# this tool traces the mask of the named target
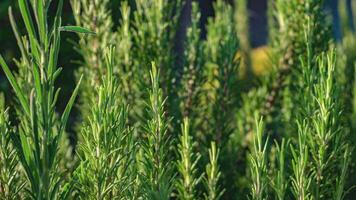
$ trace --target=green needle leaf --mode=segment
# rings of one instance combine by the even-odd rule
[[[29,6],[27,0],[18,0],[19,7],[25,24],[25,26],[28,32],[29,36],[36,38],[35,33],[36,35],[34,25],[30,16]]]
[[[2,67],[5,73],[19,100],[25,112],[29,117],[30,115],[30,109],[25,97],[22,90],[21,89],[18,84],[11,71],[1,55],[0,56],[0,64]]]
[[[91,34],[95,35],[96,33],[88,29],[78,26],[62,26],[61,28],[60,26],[60,31],[68,32],[72,32],[86,34]]]
[[[81,75],[80,79],[67,105],[62,115],[61,120],[60,129],[59,131],[60,135],[65,128],[69,115],[69,114],[71,110],[78,93],[79,88],[83,77],[83,75]]]

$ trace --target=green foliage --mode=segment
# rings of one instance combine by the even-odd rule
[[[306,144],[306,136],[308,133],[308,129],[307,129],[305,124],[304,123],[302,124],[298,123],[298,147],[297,149],[291,145],[292,158],[293,156],[292,165],[293,177],[291,178],[292,192],[294,196],[294,198],[298,199],[303,200],[311,199],[311,195],[309,190],[311,182],[311,177],[310,173],[307,168],[309,166],[307,166],[309,162],[308,147]]]
[[[176,79],[177,70],[174,63],[176,56],[174,50],[174,38],[176,34],[181,5],[182,4],[180,0],[175,1],[159,0],[135,0],[136,11],[133,14],[132,24],[133,58],[133,66],[137,78],[135,82],[137,86],[135,91],[138,95],[138,98],[142,98],[146,93],[143,93],[150,84],[148,81],[149,68],[147,67],[152,61],[156,63],[161,75],[161,79],[159,81],[161,85],[163,93],[167,98],[166,107],[169,108],[169,112],[174,116],[176,112],[176,87],[177,77]],[[143,106],[139,104],[135,110],[137,117],[142,117]],[[179,127],[176,123],[174,127]]]
[[[203,89],[203,85],[204,81],[203,76],[205,63],[204,56],[204,46],[200,39],[201,31],[199,27],[201,15],[199,11],[199,7],[197,3],[193,2],[192,4],[191,25],[187,30],[187,38],[185,43],[184,62],[184,67],[182,77],[180,83],[180,89],[178,93],[180,98],[181,106],[180,104],[181,115],[184,117],[189,117],[192,125],[194,128],[196,125],[196,118],[197,120],[200,111],[194,106],[199,104],[199,100],[202,95]]]
[[[129,116],[129,123],[132,123],[132,118],[137,115],[138,109],[137,111],[136,107],[143,108],[142,101],[140,101],[142,93],[140,93],[137,91],[143,92],[145,91],[140,91],[140,83],[136,80],[140,80],[141,77],[139,75],[140,68],[134,65],[134,61],[132,58],[134,54],[133,49],[135,44],[133,40],[132,28],[131,15],[132,13],[131,8],[126,1],[123,1],[120,10],[121,16],[120,25],[115,35],[117,48],[116,59],[119,67],[115,69],[114,68],[115,74],[121,74],[118,76],[123,92],[123,100],[132,107],[131,108],[128,114]]]
[[[85,28],[77,26],[62,26],[61,28],[60,26],[60,31],[67,32],[72,32],[86,34],[93,34],[95,35],[96,33]]]
[[[107,73],[103,78],[103,84],[99,86],[96,93],[97,97],[91,104],[91,114],[89,117],[87,125],[83,126],[82,132],[82,140],[78,147],[78,153],[81,162],[76,171],[74,176],[78,178],[76,187],[79,190],[81,199],[111,199],[115,197],[117,199],[128,199],[130,180],[130,176],[135,176],[129,173],[129,167],[132,163],[133,159],[132,155],[134,150],[134,146],[132,142],[132,130],[126,127],[127,119],[127,108],[121,104],[119,96],[119,90],[116,79],[113,74],[114,60],[114,49],[109,49],[106,59]]]
[[[18,109],[18,116],[21,121],[16,133],[10,135],[13,144],[17,151],[17,155],[22,167],[25,172],[27,181],[25,187],[29,197],[36,199],[48,199],[65,198],[68,191],[58,173],[58,162],[60,158],[57,157],[59,144],[67,122],[69,114],[77,94],[78,86],[74,91],[61,117],[58,120],[55,113],[56,104],[59,93],[59,89],[55,89],[54,84],[61,71],[61,67],[57,69],[57,64],[60,42],[61,22],[60,17],[63,3],[61,0],[57,5],[57,11],[52,25],[48,25],[48,10],[52,1],[31,1],[30,3],[26,0],[18,0],[19,6],[29,39],[30,55],[27,51],[22,51],[25,60],[31,57],[31,60],[26,61],[31,71],[32,79],[32,86],[29,98],[26,91],[19,84],[2,57],[0,55],[0,63],[7,77],[10,82],[21,105]],[[16,35],[20,35],[15,28],[14,20],[12,20],[14,29]],[[25,45],[18,40],[20,48]],[[30,13],[31,7],[34,17]]]
[[[267,199],[267,192],[268,194],[267,187],[268,183],[267,176],[267,150],[268,138],[265,142],[263,141],[264,125],[262,119],[256,119],[256,122],[253,143],[253,148],[249,157],[250,166],[250,172],[252,181],[251,192],[251,199],[256,200],[262,200]]]
[[[177,181],[178,198],[182,200],[190,200],[197,199],[197,186],[201,180],[202,176],[198,176],[197,171],[197,165],[200,159],[200,154],[194,154],[193,149],[195,143],[192,142],[192,136],[190,135],[189,126],[190,126],[188,118],[185,118],[182,127],[182,133],[180,137],[180,142],[178,145],[179,160],[177,162],[177,169],[179,173],[179,177]]]
[[[209,164],[206,165],[206,177],[205,175],[204,180],[206,191],[205,195],[204,195],[206,200],[216,200],[221,199],[222,196],[225,191],[223,188],[222,190],[219,183],[220,177],[221,179],[221,174],[218,162],[219,156],[219,149],[217,149],[216,144],[215,142],[212,142],[209,151]]]
[[[10,126],[9,119],[9,110],[5,108],[4,96],[1,94],[0,105],[0,133],[1,131],[0,140],[0,199],[19,199],[23,193],[22,189],[24,185],[24,181],[21,177],[22,174],[19,169],[19,162],[16,156],[16,151],[11,141],[11,134],[13,134],[14,129]]]
[[[340,89],[337,85],[335,68],[336,60],[336,55],[334,51],[318,56],[314,67],[311,62],[302,65],[303,75],[305,83],[300,90],[303,90],[304,94],[299,105],[306,105],[306,101],[308,104],[301,111],[301,115],[299,119],[304,135],[304,139],[306,147],[302,148],[308,150],[307,155],[312,163],[309,170],[311,185],[310,193],[314,199],[332,198],[333,193],[332,190],[335,186],[343,188],[345,183],[343,180],[343,171],[348,167],[348,163],[340,164],[347,161],[350,152],[347,142],[347,132],[343,126],[343,120],[341,115],[342,109],[339,99]],[[341,199],[343,195],[338,193],[338,199]],[[339,161],[342,161],[339,165]]]
[[[337,46],[331,39],[330,28],[323,10],[323,0],[278,0],[270,3],[270,59],[274,69],[262,77],[253,77],[248,85],[240,79],[243,67],[251,64],[246,0],[228,1],[218,0],[213,4],[214,16],[209,17],[206,26],[202,27],[202,16],[198,3],[189,1],[153,0],[120,1],[120,7],[111,8],[119,1],[103,0],[70,0],[76,25],[61,26],[62,1],[40,0],[18,0],[24,27],[18,26],[16,13],[9,9],[10,21],[21,57],[13,60],[19,70],[12,70],[1,55],[0,63],[17,99],[7,110],[0,99],[0,199],[7,199],[181,199],[280,199],[337,199],[352,199],[352,188],[355,183],[353,137],[355,122],[355,35],[349,30],[338,50],[330,50]],[[77,73],[78,84],[63,111],[57,108],[60,98],[57,80],[62,70],[57,63],[66,56],[60,53],[61,32],[76,32],[81,40],[73,46],[81,56]],[[75,127],[69,127],[74,135],[78,133],[78,140],[71,143],[63,137],[68,119],[75,119]],[[79,118],[68,116],[79,95]],[[182,24],[184,19],[191,19],[184,37],[180,37]],[[189,9],[191,3],[191,16],[182,16],[182,8]],[[175,44],[183,42],[183,52],[177,52]],[[58,10],[54,15],[49,13],[54,9]],[[206,39],[201,37],[206,29]]]
[[[101,78],[105,73],[105,56],[104,52],[109,45],[114,43],[114,39],[111,33],[113,26],[113,22],[111,18],[111,14],[108,9],[110,0],[97,0],[93,1],[87,0],[71,0],[70,3],[71,3],[76,24],[81,27],[84,27],[97,34],[94,35],[79,35],[81,39],[76,49],[81,55],[83,60],[80,68],[77,73],[78,80],[82,74],[84,78],[82,86],[80,90],[80,104],[82,117],[89,115],[88,111],[91,109],[88,106],[93,98],[95,98],[91,89],[96,85],[101,83]]]
[[[231,6],[230,6],[222,1],[218,1],[215,5],[216,16],[208,22],[207,28],[208,32],[207,39],[206,50],[208,73],[208,78],[210,89],[206,92],[210,93],[206,103],[209,107],[208,108],[210,116],[208,120],[211,124],[208,125],[211,134],[215,136],[214,139],[220,144],[225,144],[224,138],[228,138],[232,131],[232,127],[228,122],[234,118],[234,108],[236,95],[234,93],[236,81],[238,64],[235,59],[236,51],[238,47],[238,42],[237,35],[234,29],[234,17]]]
[[[313,63],[316,57],[322,52],[328,50],[331,43],[331,28],[328,22],[326,15],[323,11],[323,0],[294,0],[286,2],[278,0],[271,3],[272,8],[271,12],[275,20],[270,22],[271,26],[270,32],[271,36],[270,44],[272,48],[271,52],[274,69],[270,76],[270,80],[268,84],[269,91],[262,113],[267,116],[278,115],[271,120],[276,130],[278,126],[283,129],[287,129],[286,134],[291,135],[297,130],[287,124],[290,119],[290,113],[294,112],[298,112],[298,107],[295,107],[295,101],[300,96],[292,96],[290,92],[294,92],[298,84],[302,84],[304,80],[300,75],[301,67],[301,60],[305,60],[309,57],[308,52],[312,56],[310,58]],[[274,113],[274,109],[283,109],[284,113]],[[309,47],[310,53],[307,49]]]
[[[281,68],[290,68],[298,66],[300,56],[306,57],[305,33],[304,30],[308,27],[310,27],[309,31],[310,39],[313,52],[312,52],[314,56],[328,48],[330,37],[330,26],[325,19],[326,16],[322,9],[324,0],[301,0],[303,1],[295,0],[289,1],[287,4],[284,0],[279,0],[274,3],[275,10],[274,15],[277,21],[276,24],[278,32],[275,32],[274,38],[272,44],[280,55],[280,59],[279,64]]]
[[[164,93],[168,98],[167,107],[172,105],[168,91],[172,92],[173,83],[175,79],[173,67],[175,58],[173,50],[174,39],[177,22],[181,5],[180,1],[167,1],[163,0],[155,1],[142,1],[144,0],[131,1],[130,4],[134,5],[132,10],[127,1],[121,1],[120,12],[119,27],[116,31],[113,25],[114,21],[111,17],[110,0],[91,1],[83,0],[81,1],[71,1],[77,25],[88,28],[98,34],[94,36],[83,37],[77,49],[84,58],[84,63],[79,72],[84,74],[84,80],[81,97],[82,104],[81,112],[84,117],[86,114],[86,107],[92,98],[91,88],[100,82],[101,75],[105,73],[105,67],[101,61],[105,58],[103,54],[105,48],[110,44],[117,44],[117,50],[116,57],[118,65],[114,70],[115,74],[120,74],[119,80],[123,91],[124,101],[131,105],[128,115],[130,124],[135,123],[135,120],[144,118],[144,105],[140,99],[144,98],[146,88],[150,86],[148,74],[150,70],[149,66],[152,61],[156,63],[162,75],[161,81]]]
[[[133,39],[135,43],[141,45],[134,49],[139,63],[146,66],[152,61],[156,62],[158,67],[163,75],[168,75],[164,79],[168,78],[171,72],[169,68],[172,64],[173,58],[172,46],[175,33],[178,14],[175,13],[175,9],[179,9],[180,3],[178,3],[162,0],[153,1],[151,0],[147,1],[143,0],[136,0],[135,2],[137,11],[134,14],[133,26],[134,28]],[[149,68],[145,68],[144,73],[149,72]]]
[[[141,144],[143,155],[142,162],[142,186],[144,190],[144,197],[147,199],[169,199],[173,188],[174,169],[172,165],[173,164],[172,159],[170,156],[170,146],[173,144],[172,139],[168,133],[168,120],[165,116],[164,106],[165,100],[159,84],[159,72],[154,62],[152,64],[152,69],[150,74],[151,80],[151,88],[149,92],[149,98],[147,102],[147,115],[148,113],[147,123],[144,129],[145,136],[143,134],[144,139]]]
[[[272,178],[273,181],[272,186],[276,194],[277,200],[281,200],[285,199],[287,191],[289,185],[289,181],[287,176],[286,155],[286,146],[288,146],[288,141],[287,143],[283,137],[281,144],[278,144],[276,141],[275,144],[277,151],[277,158],[278,166],[276,171],[277,171],[274,178]]]

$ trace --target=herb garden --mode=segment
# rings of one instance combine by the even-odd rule
[[[263,200],[275,199],[320,200],[354,199],[356,194],[356,151],[356,34],[345,25],[343,29],[344,37],[340,43],[333,39],[332,23],[324,9],[324,0],[280,0],[268,1],[268,41],[265,52],[266,57],[263,72],[256,72],[253,51],[249,43],[248,0],[229,2],[218,0],[214,1],[214,13],[202,27],[201,18],[202,14],[198,3],[184,0],[121,0],[119,8],[112,8],[109,0],[69,0],[75,24],[62,24],[63,0],[18,0],[16,9],[9,7],[8,12],[11,27],[1,26],[0,32],[11,28],[21,56],[9,60],[0,55],[0,66],[12,90],[0,97],[0,199],[34,199],[38,200],[61,199],[96,199],[199,200],[240,199]],[[80,55],[80,59],[71,61],[80,67],[75,71],[76,85],[69,98],[65,98],[57,82],[67,69],[58,64],[63,57],[61,43],[70,35],[74,35],[77,40],[71,40],[72,52]],[[177,41],[183,8],[187,3],[192,7],[188,25],[182,40]],[[342,24],[346,24],[347,16],[341,13]],[[182,50],[177,50],[177,43],[183,44]],[[64,102],[64,109],[58,109],[58,104]]]

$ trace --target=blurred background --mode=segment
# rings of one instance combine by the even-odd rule
[[[268,23],[267,16],[268,0],[247,0],[249,28],[249,45],[252,49],[251,54],[253,72],[258,75],[261,71],[265,70],[268,57],[267,54],[268,48],[266,45],[268,42]],[[80,61],[80,55],[74,51],[71,41],[77,42],[77,35],[64,33],[60,54],[59,65],[64,68],[63,74],[60,76],[60,80],[56,83],[62,88],[62,94],[65,98],[60,102],[59,109],[63,109],[66,101],[71,93],[75,84],[74,77],[74,72],[79,66],[76,61]],[[15,69],[13,59],[19,57],[19,52],[8,18],[8,10],[9,6],[13,7],[15,18],[21,23],[19,13],[17,7],[17,1],[13,0],[0,0],[0,52],[13,69]],[[343,36],[346,31],[351,32],[355,31],[352,8],[356,3],[351,0],[325,0],[325,11],[328,12],[333,25],[333,31],[335,40],[341,43]],[[190,22],[191,0],[186,0],[186,4],[183,9],[180,21],[180,29],[177,34],[176,49],[178,56],[183,50],[183,43],[185,36],[185,31]],[[213,0],[199,0],[202,13],[201,25],[203,29],[201,39],[205,38],[204,26],[207,21],[208,17],[213,16]],[[8,103],[12,98],[10,86],[1,70],[0,75],[0,91],[4,93]],[[73,25],[74,21],[69,1],[65,1],[64,12],[62,16],[64,25]],[[120,0],[111,0],[114,22],[118,23],[120,15],[119,10]],[[232,4],[234,0],[229,0]]]

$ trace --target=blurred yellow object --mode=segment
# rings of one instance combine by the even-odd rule
[[[260,46],[262,47],[255,48],[251,50],[250,55],[251,53],[250,64],[251,69],[250,69],[253,73],[253,74],[258,76],[263,74],[269,71],[272,67],[271,60],[269,56],[270,47],[266,46]],[[249,65],[245,60],[244,56],[242,56],[242,52],[238,51],[236,55],[237,60],[239,57],[241,60],[241,66],[240,71],[243,76],[246,76],[247,68],[246,70],[246,65]]]
[[[267,46],[261,46],[263,47],[259,47],[252,50],[251,55],[251,63],[254,74],[259,75],[263,74],[266,72],[267,72],[272,69],[272,66],[271,61],[269,55],[270,48]]]

